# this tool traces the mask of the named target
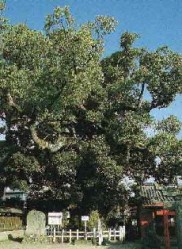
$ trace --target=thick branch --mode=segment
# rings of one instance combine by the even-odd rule
[[[47,149],[51,151],[52,152],[56,152],[62,148],[66,145],[66,138],[64,137],[59,136],[57,140],[54,144],[44,140],[45,139],[42,139],[38,137],[35,125],[32,125],[30,129],[31,130],[31,134],[34,141],[40,148],[44,150],[45,149]]]
[[[21,108],[14,102],[13,98],[10,93],[7,93],[7,101],[9,105],[9,106],[13,107],[19,112],[21,112]]]
[[[138,107],[141,107],[142,99],[144,93],[145,87],[145,83],[142,83],[141,91],[139,96],[138,103]]]
[[[151,102],[150,109],[151,110],[157,108],[164,108],[168,106],[164,103],[154,100]]]

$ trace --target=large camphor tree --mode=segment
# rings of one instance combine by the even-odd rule
[[[98,16],[94,21],[78,26],[71,15],[69,9],[57,7],[46,19],[44,32],[32,30],[24,24],[10,25],[1,18],[0,104],[0,118],[3,125],[1,131],[5,136],[5,140],[1,146],[0,155],[0,185],[20,188],[28,191],[30,199],[60,200],[64,207],[78,208],[86,213],[97,208],[101,213],[106,214],[118,206],[122,207],[126,204],[130,190],[123,181],[127,176],[133,179],[139,186],[149,177],[154,176],[156,180],[165,183],[173,180],[174,176],[180,174],[182,165],[182,141],[175,136],[181,130],[181,125],[177,118],[172,116],[160,122],[155,121],[150,112],[155,108],[164,108],[170,105],[177,95],[182,93],[181,68],[181,56],[165,47],[152,52],[142,48],[132,48],[137,34],[125,32],[120,39],[121,50],[107,58],[103,59],[104,45],[104,36],[114,30],[117,21],[110,17]],[[149,130],[153,135],[149,137]]]

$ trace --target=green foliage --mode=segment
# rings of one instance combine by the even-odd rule
[[[160,131],[167,132],[165,133],[178,134],[180,131],[182,126],[181,122],[174,116],[172,115],[167,118],[168,119],[163,119],[162,121],[158,122],[157,129]]]
[[[127,50],[127,49],[131,48],[131,47],[136,39],[140,37],[139,36],[137,33],[133,33],[125,32],[121,37],[120,41],[120,45],[122,48]]]
[[[94,210],[93,212],[92,210],[89,216],[89,222],[88,220],[87,225],[89,229],[89,230],[93,230],[93,228],[97,228],[98,226],[98,221],[100,218],[100,216],[98,210]]]
[[[151,113],[152,109],[167,107],[182,90],[181,80],[181,56],[165,47],[160,48],[153,52],[146,49],[133,47],[134,41],[138,38],[138,34],[126,32],[121,35],[120,43],[121,49],[103,60],[104,42],[105,35],[113,31],[117,23],[112,17],[99,16],[93,21],[78,26],[72,16],[68,7],[63,8],[57,7],[46,19],[44,32],[32,30],[24,24],[14,25],[9,25],[3,21],[0,68],[0,118],[3,123],[0,132],[5,135],[6,140],[0,152],[0,186],[6,186],[17,187],[29,190],[29,199],[37,199],[49,202],[54,199],[60,201],[64,207],[70,207],[80,213],[89,213],[94,209],[104,216],[119,206],[125,206],[129,198],[130,189],[122,183],[122,179],[127,176],[135,180],[139,186],[149,177],[153,176],[159,181],[166,183],[173,180],[174,175],[181,173],[181,140],[176,137],[181,128],[180,122],[173,116],[156,123]],[[147,130],[154,130],[154,135],[149,137]]]
[[[156,123],[151,113],[152,109],[166,107],[174,100],[176,95],[181,93],[181,57],[179,54],[172,52],[169,48],[165,47],[160,48],[153,52],[150,52],[142,48],[133,48],[133,44],[138,35],[134,33],[125,32],[121,37],[121,50],[102,60],[102,65],[105,78],[104,83],[108,96],[108,106],[105,116],[105,124],[107,131],[108,140],[114,157],[118,163],[123,165],[123,173],[133,177],[140,186],[144,180],[150,176],[154,176],[158,181],[163,183],[172,182],[175,174],[180,174],[181,162],[181,141],[175,136],[181,129],[181,124],[176,117],[172,116],[161,122]],[[148,136],[148,131],[152,130],[154,135],[151,137]]]

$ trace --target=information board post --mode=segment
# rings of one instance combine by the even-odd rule
[[[86,235],[87,229],[87,221],[84,221],[84,227],[85,229],[84,230]]]
[[[89,221],[89,216],[81,216],[81,219],[84,223],[84,236],[86,240],[87,238],[87,221]]]

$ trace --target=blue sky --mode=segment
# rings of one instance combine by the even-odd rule
[[[181,43],[182,39],[182,31],[181,27],[182,23],[182,0],[6,0],[7,4],[6,12],[6,16],[10,19],[13,24],[16,23],[24,22],[33,29],[43,29],[45,16],[53,11],[53,8],[59,5],[63,6],[67,5],[70,6],[71,11],[76,20],[80,23],[90,20],[92,20],[98,15],[109,15],[114,17],[119,23],[115,33],[107,37],[106,49],[108,54],[119,48],[119,38],[121,33],[126,30],[139,33],[141,38],[137,45],[141,45],[149,48],[150,49],[154,49],[159,46],[166,44],[174,50],[178,51],[182,51]]]
[[[178,52],[182,53],[182,14],[182,0],[6,0],[7,5],[5,13],[6,17],[9,18],[12,24],[16,24],[21,22],[25,23],[33,29],[43,30],[44,22],[46,15],[52,12],[54,7],[59,5],[62,6],[68,5],[73,15],[79,24],[90,20],[94,20],[95,16],[100,15],[109,15],[114,17],[119,23],[115,32],[106,38],[105,48],[105,56],[106,56],[119,49],[119,39],[122,32],[127,31],[135,32],[140,34],[141,39],[137,41],[136,45],[146,47],[151,50],[163,45],[167,45],[172,49]],[[153,111],[153,114],[159,119],[161,119],[172,114],[177,116],[182,120],[182,96],[178,96],[175,102],[168,108],[157,111]]]

